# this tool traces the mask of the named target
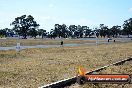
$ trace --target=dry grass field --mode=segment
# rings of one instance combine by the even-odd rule
[[[18,42],[23,46],[27,46],[42,45],[60,45],[61,40],[63,40],[64,44],[77,44],[92,43],[96,43],[96,40],[91,40],[93,39],[89,40],[91,39],[87,40],[75,39],[18,39],[20,40],[14,39],[0,39],[0,47],[11,46],[16,46],[17,41]],[[107,42],[107,40],[102,38],[103,39],[98,40],[98,42]],[[117,39],[116,38],[116,43],[120,43],[121,40]],[[113,40],[110,40],[110,42],[113,42]]]
[[[20,40],[14,39],[0,39],[0,46],[16,46],[16,43],[19,42],[20,42],[22,46],[27,46],[31,45],[29,46],[38,45],[60,45],[60,41],[62,40],[57,39],[59,40],[55,39],[18,39]],[[75,44],[90,43],[94,43],[97,41],[93,40],[85,40],[71,39],[61,39],[63,40],[65,44],[69,44],[73,43]]]
[[[92,70],[98,67],[104,66],[104,65],[112,63],[119,60],[125,59],[128,57],[132,56],[132,43],[123,43],[119,44],[115,43],[116,44],[104,44],[96,46],[92,45],[87,45],[72,47],[63,47],[55,48],[35,49],[26,49],[22,50],[19,54],[16,54],[16,52],[12,50],[8,51],[0,51],[0,88],[36,88],[40,86],[42,86],[48,83],[54,82],[65,78],[71,77],[76,75],[77,73],[78,66],[82,65],[88,71]],[[128,73],[132,74],[132,65],[130,64],[124,64],[126,65],[115,67],[115,68],[113,67],[109,68],[104,71],[101,72],[104,73]],[[81,86],[77,85],[70,87],[73,88],[90,88],[88,87],[95,88],[106,88],[104,87],[113,88],[112,85],[104,85],[100,84],[95,86],[96,85],[90,84],[86,84]],[[115,88],[116,88],[122,85],[114,85]]]

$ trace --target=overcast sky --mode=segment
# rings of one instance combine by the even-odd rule
[[[114,25],[122,25],[125,20],[132,17],[132,0],[0,0],[0,29],[5,28],[12,28],[12,26],[10,26],[10,23],[17,17],[23,15],[32,15],[40,26],[40,28],[46,29],[48,31],[53,28],[54,28],[54,24],[58,23],[59,24],[63,24],[69,25],[71,24],[88,26],[91,28],[98,26],[103,23],[104,24],[110,27]]]

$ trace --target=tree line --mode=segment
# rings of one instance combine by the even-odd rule
[[[48,38],[57,38],[55,37],[64,38],[77,38],[92,37],[90,36],[95,35],[97,37],[114,37],[114,38],[119,36],[120,35],[128,35],[128,38],[132,33],[132,18],[129,19],[124,21],[123,25],[121,26],[119,26],[117,25],[110,28],[107,26],[103,24],[100,24],[98,28],[91,29],[87,26],[75,25],[71,25],[67,26],[66,24],[55,24],[53,29],[50,30],[50,32],[45,32],[47,31],[43,29],[39,29],[39,25],[40,26],[35,20],[33,16],[30,15],[26,16],[28,15],[23,15],[19,17],[16,17],[14,21],[13,22],[12,21],[10,25],[14,27],[11,29],[7,28],[3,29],[0,30],[0,36],[4,36],[6,37],[16,35],[23,36],[24,39],[26,39],[28,35],[29,36],[36,38],[37,35],[41,36],[41,38],[47,37]]]

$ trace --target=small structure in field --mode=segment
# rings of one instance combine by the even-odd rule
[[[63,46],[63,41],[61,41],[61,46]]]
[[[17,43],[16,50],[16,52],[20,52],[21,49],[20,44],[21,43]]]

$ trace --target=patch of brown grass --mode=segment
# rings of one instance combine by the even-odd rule
[[[66,78],[74,76],[77,74],[77,67],[81,65],[86,68],[87,71],[92,70],[98,67],[103,66],[107,64],[109,64],[119,60],[127,58],[129,56],[131,56],[132,49],[131,44],[132,46],[132,43],[121,43],[123,44],[118,44],[100,45],[96,46],[92,45],[86,45],[74,47],[65,47],[55,48],[35,49],[26,49],[21,51],[20,54],[16,54],[15,51],[0,51],[0,87],[9,87],[16,88],[20,87],[23,88],[28,87],[35,88],[43,85],[49,83],[53,82]],[[84,85],[84,88],[88,88],[86,87]],[[82,87],[83,86],[79,87],[82,88]]]
[[[19,43],[23,46],[28,46],[31,45],[29,46],[40,45],[60,45],[61,40],[58,40],[54,39],[56,40],[52,39],[18,39],[20,40],[14,39],[0,39],[0,46],[16,46],[16,43],[19,42],[21,42]],[[71,39],[63,39],[64,43],[65,44],[69,44],[73,43],[75,44],[90,43],[94,43],[97,41],[93,40],[85,40]]]

